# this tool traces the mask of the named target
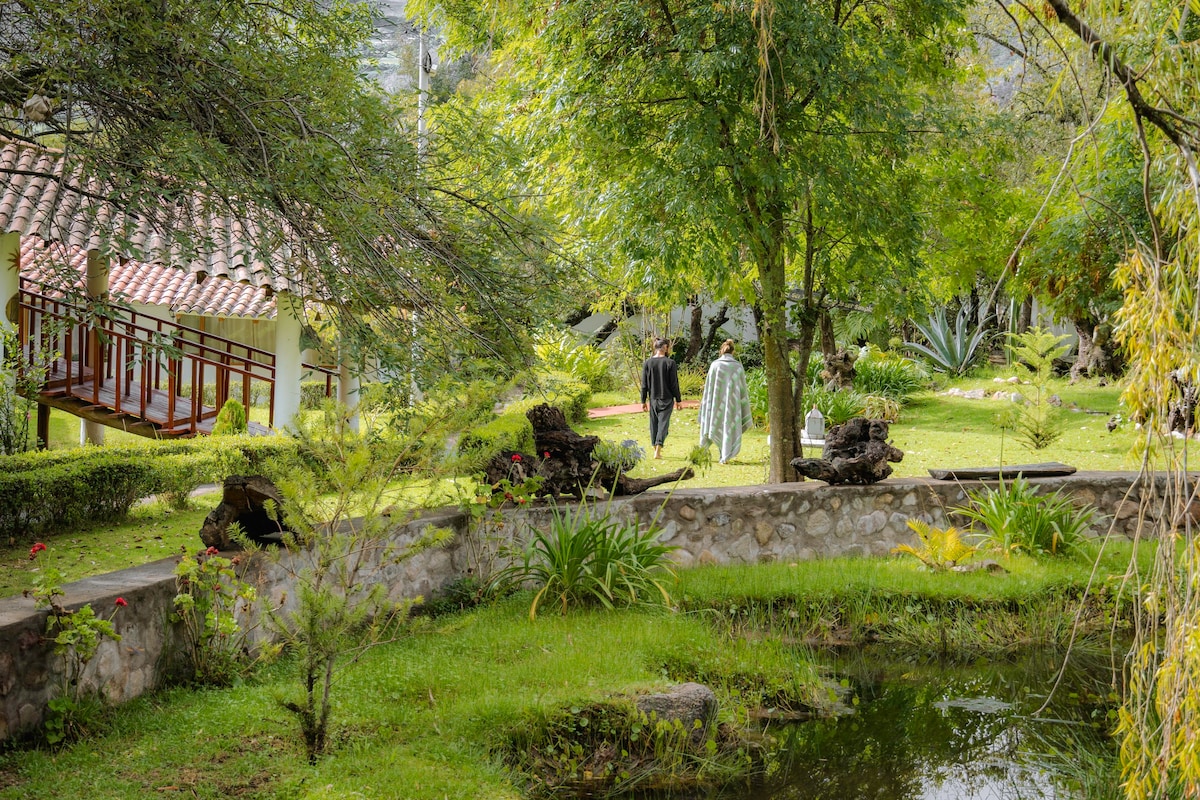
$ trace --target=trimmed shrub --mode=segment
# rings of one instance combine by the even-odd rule
[[[488,422],[464,433],[459,440],[459,452],[479,468],[498,453],[507,450],[528,452],[532,451],[534,443],[532,426],[526,417],[524,408],[510,410]]]
[[[298,457],[295,442],[284,437],[241,437],[161,442],[148,441],[145,445],[90,447],[30,453],[0,458],[0,535],[17,536],[61,531],[121,519],[138,499],[159,494],[178,506],[185,503],[190,492],[203,483],[222,481],[228,474],[255,473],[277,476],[281,466]]]
[[[212,432],[213,436],[230,435],[236,435],[246,433],[248,429],[248,422],[246,410],[242,403],[230,397],[221,408],[216,418]]]

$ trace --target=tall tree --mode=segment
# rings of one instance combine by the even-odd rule
[[[0,5],[0,137],[61,148],[68,166],[60,194],[103,201],[92,206],[122,209],[126,219],[149,221],[186,254],[213,245],[202,222],[213,215],[241,220],[254,232],[258,259],[271,269],[285,268],[300,278],[298,290],[329,303],[346,336],[358,332],[365,343],[384,335],[405,342],[415,329],[406,310],[419,310],[422,330],[455,330],[461,338],[473,336],[458,318],[465,305],[485,321],[521,318],[552,294],[555,276],[537,268],[545,260],[539,224],[501,191],[504,181],[482,181],[442,154],[467,150],[437,147],[460,131],[479,139],[472,130],[446,128],[424,154],[420,168],[411,117],[412,98],[391,98],[363,77],[360,59],[374,26],[367,4],[303,0],[260,3],[243,0],[1,0]],[[118,218],[98,212],[85,220],[115,251],[139,255]],[[403,346],[374,352],[408,353]],[[0,187],[10,177],[0,168]],[[491,151],[481,145],[475,159]]]
[[[770,401],[770,481],[788,480],[800,440],[787,306],[793,290],[815,292],[817,271],[832,265],[817,246],[819,229],[861,255],[886,251],[885,237],[911,212],[895,195],[882,202],[880,186],[898,186],[892,166],[903,164],[926,102],[921,93],[949,69],[945,26],[958,12],[954,1],[862,3],[781,1],[768,25],[753,3],[699,4],[667,0],[586,1],[567,4],[517,2],[495,17],[508,26],[497,34],[512,122],[538,144],[548,178],[572,174],[572,196],[557,198],[583,230],[605,242],[614,264],[643,285],[673,285],[699,272],[710,294],[721,299],[746,293],[759,310]],[[441,21],[479,17],[470,0],[438,6]],[[807,259],[812,267],[807,287],[792,275]],[[884,270],[897,262],[881,258]]]

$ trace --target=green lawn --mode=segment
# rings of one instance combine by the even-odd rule
[[[928,476],[928,469],[936,468],[1062,461],[1081,470],[1122,470],[1138,468],[1132,451],[1140,434],[1127,422],[1111,433],[1105,428],[1108,420],[1119,408],[1120,387],[1112,385],[1101,387],[1089,380],[1070,387],[1065,380],[1056,380],[1052,388],[1067,406],[1074,402],[1080,411],[1064,410],[1064,436],[1048,448],[1034,451],[1015,440],[1011,432],[1004,434],[998,424],[998,416],[1009,403],[1000,399],[968,400],[931,391],[917,395],[904,407],[899,421],[891,425],[890,433],[895,445],[905,453],[904,459],[893,467],[895,477]],[[693,487],[749,485],[765,481],[767,474],[767,434],[761,429],[753,429],[744,436],[742,452],[728,465],[717,464],[684,485]],[[646,460],[630,474],[635,478],[667,473],[682,467],[691,448],[699,442],[698,413],[694,408],[674,411],[662,461]],[[649,452],[648,420],[644,413],[596,419],[578,426],[579,432],[617,441],[634,439]],[[987,377],[954,383],[964,390],[983,388],[989,392],[1011,389]],[[620,405],[620,396],[609,393],[602,399]],[[818,457],[818,451],[808,450],[804,455]],[[631,395],[622,402],[635,402],[638,397]]]
[[[923,607],[996,608],[988,622],[1054,605],[1053,599],[1088,582],[1092,570],[1085,562],[1014,560],[1008,575],[931,574],[902,559],[836,560],[761,567],[709,567],[683,571],[674,593],[695,613],[640,611],[545,613],[528,620],[528,593],[462,615],[414,620],[409,635],[348,663],[336,682],[332,753],[309,766],[295,721],[280,705],[300,692],[293,665],[283,662],[265,670],[250,684],[226,690],[170,690],[145,696],[113,711],[107,728],[64,750],[11,750],[0,754],[0,798],[85,797],[94,800],[176,797],[309,798],[516,798],[525,796],[519,781],[503,767],[499,754],[515,727],[556,711],[689,678],[702,680],[718,691],[724,720],[735,720],[739,703],[753,703],[759,684],[799,680],[817,691],[807,650],[785,646],[777,635],[756,635],[731,619],[730,612],[751,605],[805,609],[815,602],[863,606],[888,599]],[[1100,579],[1122,568],[1115,555],[1101,567]],[[1055,632],[1068,636],[1072,616],[1060,613],[1068,621]]]

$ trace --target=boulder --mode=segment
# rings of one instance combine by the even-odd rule
[[[685,730],[691,731],[692,743],[702,742],[707,735],[708,726],[715,721],[718,709],[717,698],[711,689],[701,684],[689,682],[676,686],[664,693],[642,695],[635,698],[637,708],[648,716],[652,716],[663,721],[680,720]],[[695,725],[696,721],[700,722],[699,727]]]

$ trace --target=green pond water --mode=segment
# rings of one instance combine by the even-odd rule
[[[1106,735],[1106,717],[1114,691],[1112,658],[1072,655],[1054,692],[1050,691],[1063,664],[1062,654],[1028,654],[1007,663],[988,662],[969,665],[917,664],[888,660],[885,652],[869,651],[829,661],[831,673],[848,692],[846,699],[854,712],[836,719],[812,721],[773,729],[784,744],[781,773],[764,785],[722,796],[739,800],[977,800],[1099,800],[1120,797],[1113,765],[1114,745]]]
[[[706,800],[1116,800],[1122,797],[1115,767],[1115,743],[1105,734],[1115,698],[1114,665],[1120,661],[1109,655],[1072,655],[1065,663],[1062,653],[1028,653],[1003,662],[952,663],[918,663],[890,658],[885,648],[878,646],[846,655],[819,655],[831,678],[841,686],[851,712],[837,718],[771,726],[768,730],[782,745],[775,774],[753,785],[704,796]],[[662,800],[662,794],[640,796]]]

